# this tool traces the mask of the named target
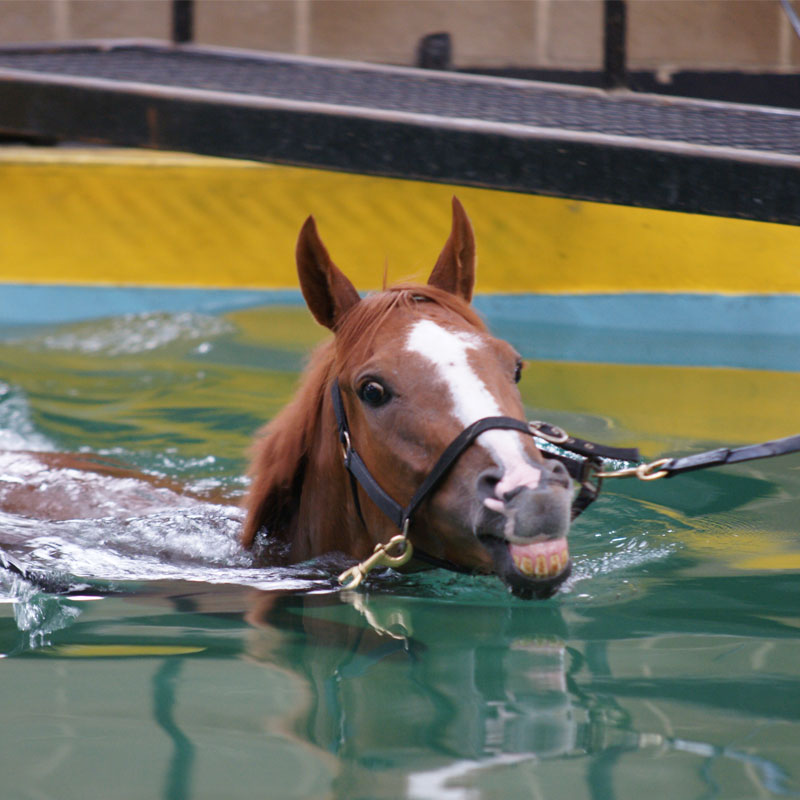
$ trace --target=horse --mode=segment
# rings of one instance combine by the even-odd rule
[[[573,483],[562,463],[542,456],[524,422],[524,409],[518,387],[524,361],[511,345],[492,336],[471,304],[475,282],[476,251],[473,227],[460,201],[453,197],[451,230],[426,284],[400,284],[363,297],[331,259],[311,215],[301,227],[296,248],[296,263],[302,295],[315,320],[334,334],[314,351],[293,399],[257,434],[252,450],[241,544],[253,550],[261,541],[282,542],[292,564],[336,551],[360,560],[396,535],[399,525],[413,546],[414,558],[404,569],[442,566],[466,573],[495,573],[513,594],[525,598],[551,597],[571,572],[567,543]],[[363,469],[355,477],[352,462],[357,451]]]
[[[217,492],[194,493],[177,481],[138,472],[108,457],[85,454],[51,452],[0,450],[0,513],[44,521],[59,521],[113,517],[143,516],[170,508],[200,508],[211,503],[224,504],[227,499]]]

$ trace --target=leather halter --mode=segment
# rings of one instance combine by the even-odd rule
[[[506,416],[486,417],[478,420],[467,427],[447,446],[406,507],[401,506],[378,484],[353,446],[338,379],[334,379],[331,388],[333,407],[344,456],[344,465],[350,475],[351,487],[358,516],[366,527],[357,490],[358,483],[373,501],[398,528],[405,533],[413,514],[467,447],[483,432],[493,429],[508,429],[543,439],[557,445],[562,450],[576,454],[578,458],[543,450],[539,450],[545,459],[558,461],[564,465],[570,475],[581,487],[572,504],[571,516],[573,520],[598,497],[600,486],[591,480],[592,470],[597,471],[604,460],[638,462],[640,458],[638,449],[610,447],[570,436],[557,427],[546,423],[529,423]],[[419,558],[437,566],[458,567],[418,551]]]
[[[527,423],[513,418],[503,416],[487,417],[478,420],[467,427],[449,444],[413,495],[407,506],[403,507],[388,494],[377,482],[353,446],[338,380],[334,379],[331,389],[333,406],[339,433],[339,439],[344,451],[344,465],[351,477],[351,485],[358,515],[363,523],[364,519],[357,493],[356,482],[360,484],[369,497],[400,530],[406,533],[412,517],[419,506],[434,489],[453,464],[481,433],[491,429],[511,429],[534,436]]]

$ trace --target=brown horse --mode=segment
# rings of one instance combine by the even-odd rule
[[[512,422],[486,429],[468,443],[415,510],[407,533],[416,553],[430,563],[468,572],[497,573],[517,596],[549,597],[570,573],[566,540],[572,491],[570,478],[562,464],[544,458],[523,428],[524,410],[517,387],[523,361],[508,343],[493,338],[471,306],[476,260],[473,230],[461,204],[454,197],[452,229],[426,286],[397,286],[362,299],[347,277],[333,264],[310,216],[300,231],[296,252],[299,280],[306,303],[317,321],[334,332],[334,337],[316,350],[296,396],[261,432],[254,449],[242,544],[252,548],[258,533],[286,543],[292,563],[337,550],[361,560],[397,532],[396,524],[344,468],[342,442],[357,450],[375,484],[399,507],[407,507],[443,452],[463,430],[482,418],[513,418]],[[348,425],[349,440],[337,434],[336,396]]]

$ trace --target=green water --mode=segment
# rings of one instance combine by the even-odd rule
[[[800,458],[794,456],[647,485],[618,484],[574,526],[570,539],[576,575],[552,601],[528,602],[510,597],[496,579],[440,572],[373,578],[363,594],[337,593],[326,561],[286,570],[256,570],[235,546],[239,512],[221,505],[120,519],[36,523],[11,515],[0,516],[0,545],[33,569],[95,583],[78,597],[58,597],[0,571],[0,676],[3,687],[0,738],[0,798],[370,798],[513,799],[767,798],[800,796],[800,604],[798,600]],[[98,452],[225,500],[242,494],[243,452],[252,433],[289,398],[306,351],[319,335],[301,311],[270,309],[223,316],[153,315],[7,333],[0,345],[0,448]],[[571,412],[567,391],[556,421],[580,435],[626,441],[626,420]],[[647,437],[664,448],[702,449],[716,442],[682,440],[679,419],[674,432]],[[533,375],[522,383],[531,416],[542,416]]]

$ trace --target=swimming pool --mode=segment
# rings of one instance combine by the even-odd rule
[[[256,570],[234,543],[242,513],[223,502],[120,519],[49,522],[2,515],[0,537],[7,551],[31,567],[85,586],[76,597],[58,597],[1,571],[0,647],[4,688],[0,761],[4,797],[324,798],[477,798],[791,797],[800,794],[800,739],[798,602],[800,461],[793,455],[644,485],[613,485],[575,525],[570,538],[575,574],[553,600],[531,603],[510,597],[497,579],[442,572],[373,577],[364,593],[339,593],[333,584],[338,565],[324,560],[281,570]],[[219,502],[242,494],[245,449],[253,431],[286,401],[319,330],[299,305],[271,305],[218,313],[189,311],[125,313],[87,321],[9,327],[0,343],[0,427],[4,449],[83,451],[175,479]],[[549,419],[580,435],[613,444],[638,444],[649,457],[792,434],[800,374],[789,371],[538,360],[522,331],[516,343],[529,361],[521,387],[531,418]],[[489,308],[489,324],[503,325]]]
[[[237,544],[246,449],[254,431],[288,401],[309,351],[323,336],[301,305],[290,257],[304,215],[317,213],[324,237],[360,289],[378,286],[385,259],[391,281],[428,270],[445,234],[451,187],[275,166],[111,151],[12,150],[0,155],[0,283],[0,472],[77,506],[75,517],[34,519],[10,511],[0,515],[0,548],[69,597],[0,569],[0,668],[4,683],[0,761],[2,796],[12,798],[438,798],[748,798],[800,796],[799,608],[800,457],[796,455],[696,473],[650,484],[612,483],[571,531],[572,578],[551,601],[527,602],[510,597],[498,579],[442,572],[375,575],[360,594],[336,591],[336,557],[280,569],[257,568]],[[458,188],[476,226],[480,259],[476,305],[496,333],[512,341],[527,361],[521,387],[530,418],[546,419],[590,440],[640,448],[647,458],[762,441],[798,433],[800,281],[795,265],[800,228]],[[135,512],[121,513],[132,494],[123,472],[100,502],[87,507],[75,472],[50,487],[29,452],[66,452],[148,474],[155,482]],[[158,503],[176,483],[192,495],[182,505]]]

